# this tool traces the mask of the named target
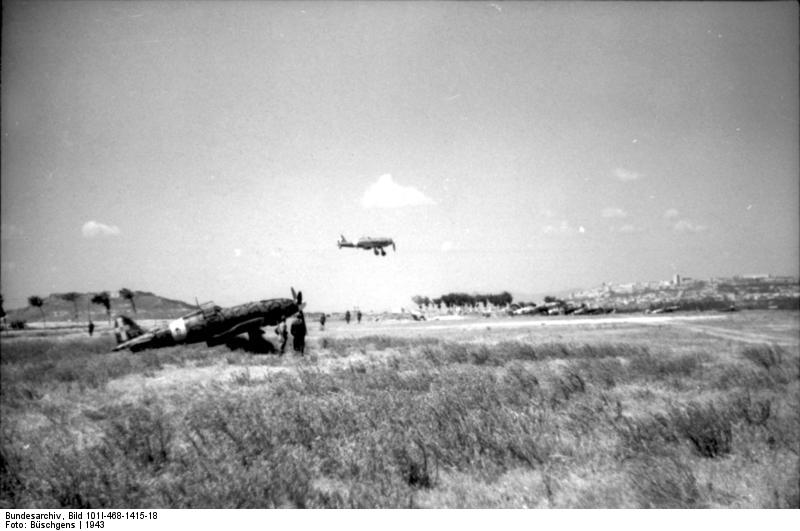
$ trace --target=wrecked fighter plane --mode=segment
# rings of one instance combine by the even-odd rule
[[[338,248],[341,249],[342,247],[357,248],[368,250],[372,249],[374,254],[377,255],[387,256],[384,248],[390,246],[396,251],[396,247],[393,239],[381,237],[362,237],[355,243],[348,241],[342,234],[340,238],[337,242]]]
[[[166,326],[156,327],[146,332],[127,316],[119,316],[115,321],[115,334],[119,343],[112,351],[128,349],[132,351],[170,346],[187,343],[205,342],[209,347],[227,343],[231,348],[235,348],[237,336],[247,333],[252,351],[274,351],[274,346],[262,337],[262,328],[275,325],[301,311],[305,305],[302,300],[302,292],[295,292],[292,287],[292,298],[271,299],[252,302],[227,308],[222,308],[210,302],[198,306],[198,309],[170,322]]]

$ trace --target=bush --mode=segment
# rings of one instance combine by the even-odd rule
[[[671,417],[661,414],[652,414],[642,417],[632,417],[621,416],[614,422],[613,426],[619,438],[619,445],[618,456],[623,459],[631,457],[663,453],[665,448],[678,442],[676,427]]]
[[[783,349],[777,346],[769,345],[760,345],[758,346],[752,346],[744,348],[742,352],[742,356],[759,366],[768,371],[773,368],[779,366],[785,356]]]
[[[631,462],[626,469],[634,496],[641,508],[680,509],[701,507],[699,490],[696,479],[690,467],[673,453],[666,453],[649,456],[643,456]]]
[[[731,453],[732,431],[731,419],[726,412],[719,411],[711,404],[699,404],[692,401],[685,411],[674,410],[672,414],[673,420],[679,431],[692,445],[696,452],[702,457],[713,458]]]
[[[632,373],[648,379],[661,380],[677,377],[683,379],[694,376],[703,363],[708,357],[692,353],[680,355],[653,355],[648,352],[641,356],[632,357],[629,369]]]

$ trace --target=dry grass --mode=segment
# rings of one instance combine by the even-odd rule
[[[404,337],[394,334],[315,338],[306,358],[247,355],[193,345],[140,353],[108,353],[108,342],[33,340],[3,342],[0,405],[0,504],[6,507],[649,507],[799,507],[800,376],[798,350],[767,345],[732,346],[712,337],[691,344],[684,336],[674,345],[635,334],[626,343],[623,331],[610,334],[611,342],[556,341],[529,337],[505,338],[475,333],[459,341],[433,336]],[[218,379],[158,387],[145,383],[175,369],[219,373]],[[133,376],[144,377],[141,393],[118,393],[118,382]]]

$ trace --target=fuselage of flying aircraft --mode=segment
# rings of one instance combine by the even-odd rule
[[[337,244],[340,249],[344,247],[353,248],[359,248],[365,250],[372,250],[375,255],[381,254],[379,255],[386,256],[385,248],[390,246],[396,251],[395,243],[392,238],[378,237],[362,237],[355,243],[348,241],[342,234]]]

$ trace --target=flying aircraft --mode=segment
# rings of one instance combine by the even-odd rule
[[[274,351],[274,346],[262,337],[262,327],[273,326],[301,311],[305,305],[302,300],[302,292],[296,292],[292,289],[292,298],[262,300],[222,309],[211,302],[198,305],[198,309],[170,322],[165,326],[157,327],[145,332],[131,319],[125,316],[119,316],[115,322],[115,333],[119,343],[112,351],[128,349],[132,351],[170,346],[185,343],[205,342],[209,347],[227,343],[233,349],[238,336],[247,333],[249,337],[249,350],[261,352]]]
[[[390,238],[376,237],[378,238],[366,237],[362,237],[355,243],[349,242],[342,234],[336,245],[341,249],[342,247],[359,248],[366,250],[372,249],[376,256],[379,254],[386,257],[385,247],[391,246],[396,252],[396,247],[394,241]]]

